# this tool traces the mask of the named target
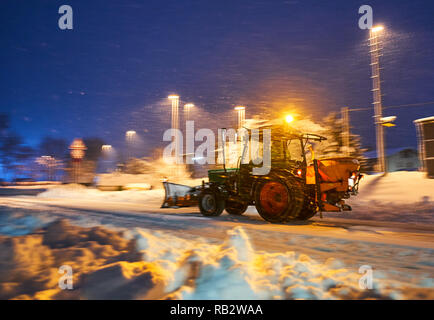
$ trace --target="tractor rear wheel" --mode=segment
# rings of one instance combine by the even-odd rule
[[[223,211],[225,207],[225,201],[218,193],[213,191],[209,189],[205,189],[199,194],[198,199],[199,208],[202,215],[207,216],[220,216]]]
[[[227,200],[226,203],[225,209],[229,214],[234,215],[241,215],[247,210],[248,206],[249,205],[245,202],[236,201],[232,200]]]
[[[303,207],[304,195],[300,182],[294,178],[289,177],[285,179],[276,178],[260,182],[255,193],[255,202],[256,208],[261,217],[267,221],[274,223],[283,223],[295,219]]]

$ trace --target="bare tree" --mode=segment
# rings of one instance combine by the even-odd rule
[[[58,159],[63,159],[67,156],[68,152],[68,144],[66,140],[61,138],[56,138],[48,136],[47,136],[45,137],[44,137],[39,145],[39,150],[40,156],[49,156]]]
[[[10,130],[10,120],[9,115],[4,113],[0,115],[0,164],[4,173],[2,174],[7,175],[13,173],[23,173],[24,169],[28,167],[27,162],[34,154],[34,149],[24,144],[23,140],[19,135],[15,133]]]

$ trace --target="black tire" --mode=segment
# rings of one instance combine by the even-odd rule
[[[198,199],[199,206],[201,214],[205,216],[220,216],[223,211],[225,207],[225,201],[218,193],[213,191],[209,189],[205,189],[199,194]]]
[[[304,199],[304,193],[300,182],[291,176],[283,179],[279,178],[273,178],[261,181],[256,189],[255,196],[255,205],[258,212],[264,220],[274,223],[284,223],[297,218],[297,216],[303,207]]]
[[[248,204],[244,202],[235,201],[231,200],[228,200],[227,202],[226,200],[225,211],[232,215],[241,215],[247,210],[248,206]]]
[[[300,220],[307,220],[313,217],[317,212],[317,208],[314,201],[314,198],[310,197],[306,197],[305,202],[302,209],[298,215],[297,214],[297,219]]]

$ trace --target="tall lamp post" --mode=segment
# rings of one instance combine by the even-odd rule
[[[178,129],[179,127],[179,96],[177,95],[169,95],[168,98],[171,102],[172,109],[171,118],[171,128],[174,129]]]
[[[196,106],[192,103],[188,103],[184,105],[184,116],[186,128],[185,126],[185,132],[186,146],[190,145],[189,144],[187,141],[188,137],[187,134],[188,130],[187,127],[187,123],[190,119],[190,110]],[[194,150],[193,153],[189,150],[186,150],[184,158],[185,158],[187,164],[191,163],[194,155]],[[194,145],[194,141],[192,141],[193,143]]]
[[[102,151],[103,160],[104,166],[103,170],[106,172],[108,170],[107,166],[108,168],[110,160],[110,155],[112,150],[112,146],[110,145],[102,145],[101,149]]]
[[[185,121],[189,121],[190,115],[190,111],[194,106],[194,104],[192,103],[188,103],[184,105],[184,115]]]
[[[376,129],[376,141],[378,164],[378,170],[386,174],[387,170],[387,165],[385,157],[385,143],[384,128],[381,119],[383,117],[382,112],[382,102],[381,87],[380,68],[379,61],[381,46],[380,48],[381,42],[379,39],[380,33],[384,30],[384,26],[377,26],[370,29],[369,43],[371,56],[372,82],[373,101],[375,113],[374,117]]]
[[[175,130],[179,129],[179,96],[177,95],[169,95],[168,98],[171,102],[172,109],[171,118],[171,129],[175,129]],[[177,141],[177,135],[176,135],[172,138],[174,139],[175,147],[175,162],[176,164],[179,158],[179,145],[180,141]],[[176,168],[174,173],[178,175],[178,168]]]

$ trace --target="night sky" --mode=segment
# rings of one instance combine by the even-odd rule
[[[13,129],[23,135],[28,144],[37,145],[41,137],[49,135],[71,140],[75,137],[100,137],[114,146],[122,146],[125,130],[134,129],[147,141],[144,153],[162,141],[162,129],[167,128],[170,117],[167,94],[178,93],[183,102],[193,102],[210,117],[223,122],[234,118],[233,106],[240,103],[247,106],[247,118],[260,111],[296,110],[301,118],[306,115],[318,121],[330,111],[339,111],[342,106],[357,107],[370,107],[372,102],[369,51],[367,45],[368,31],[358,29],[358,8],[364,4],[372,5],[374,12],[374,24],[385,25],[382,67],[384,106],[434,101],[434,19],[434,1],[310,1],[234,0],[230,1],[152,0],[61,0],[2,0],[0,4],[1,34],[0,112],[10,112],[12,119]],[[413,120],[434,115],[434,105],[386,110],[385,115],[398,115],[396,127],[387,129],[387,145],[391,147],[416,146],[416,136]],[[351,113],[353,131],[361,135],[365,147],[374,147],[373,111]],[[74,9],[74,29],[65,31],[58,29],[58,8],[65,3]]]

